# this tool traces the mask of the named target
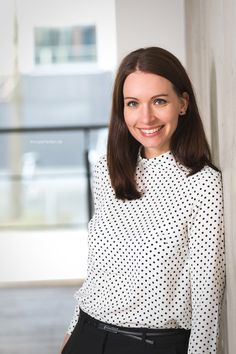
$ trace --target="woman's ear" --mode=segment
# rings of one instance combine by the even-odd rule
[[[182,96],[183,104],[183,108],[186,113],[188,107],[189,101],[189,94],[187,92],[183,92]]]
[[[181,108],[180,115],[185,115],[188,107],[189,101],[189,96],[187,92],[183,92],[183,93],[180,98],[181,104]]]

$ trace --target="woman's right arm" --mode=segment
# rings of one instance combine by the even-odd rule
[[[70,335],[68,334],[66,334],[63,341],[61,349],[59,354],[61,354],[63,349],[67,342],[70,337]]]
[[[96,211],[99,207],[100,191],[100,174],[99,169],[103,159],[104,159],[104,154],[99,160],[94,167],[93,176],[94,176],[93,181],[92,188],[94,199],[94,207]],[[79,316],[80,308],[78,302],[75,308],[74,315],[70,323],[69,330],[67,331],[72,332],[78,320]],[[67,342],[70,337],[70,333],[67,333],[64,338],[61,349],[60,354],[62,354],[63,349],[65,346]]]
[[[77,323],[79,318],[80,308],[78,302],[75,307],[74,314],[72,320],[71,320],[67,331],[63,341],[61,349],[59,354],[61,354],[64,348],[72,333]]]

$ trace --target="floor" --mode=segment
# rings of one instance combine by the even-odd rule
[[[73,314],[75,303],[73,296],[78,287],[72,286],[57,286],[51,287],[47,286],[43,287],[19,288],[4,288],[0,289],[0,354],[58,354],[67,328],[70,320]]]

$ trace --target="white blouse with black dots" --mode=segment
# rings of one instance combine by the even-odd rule
[[[223,193],[221,173],[207,166],[193,176],[187,177],[188,169],[176,161],[171,151],[150,159],[142,158],[139,150],[137,163],[136,178],[138,190],[143,192],[143,198],[124,202],[115,198],[115,193],[111,186],[105,155],[101,157],[95,167],[93,185],[95,212],[88,225],[88,240],[89,246],[87,276],[82,286],[74,295],[77,300],[75,312],[67,332],[71,334],[78,320],[80,308],[96,319],[119,326],[157,328],[180,328],[191,329],[188,354],[207,354],[216,353],[221,309],[225,283],[224,217],[223,210]]]

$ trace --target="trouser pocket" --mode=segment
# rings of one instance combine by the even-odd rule
[[[87,320],[83,318],[79,320],[72,333],[68,340],[68,341],[63,349],[62,354],[103,354],[104,350],[104,347],[106,343],[107,332],[98,329],[92,326],[85,321]]]

